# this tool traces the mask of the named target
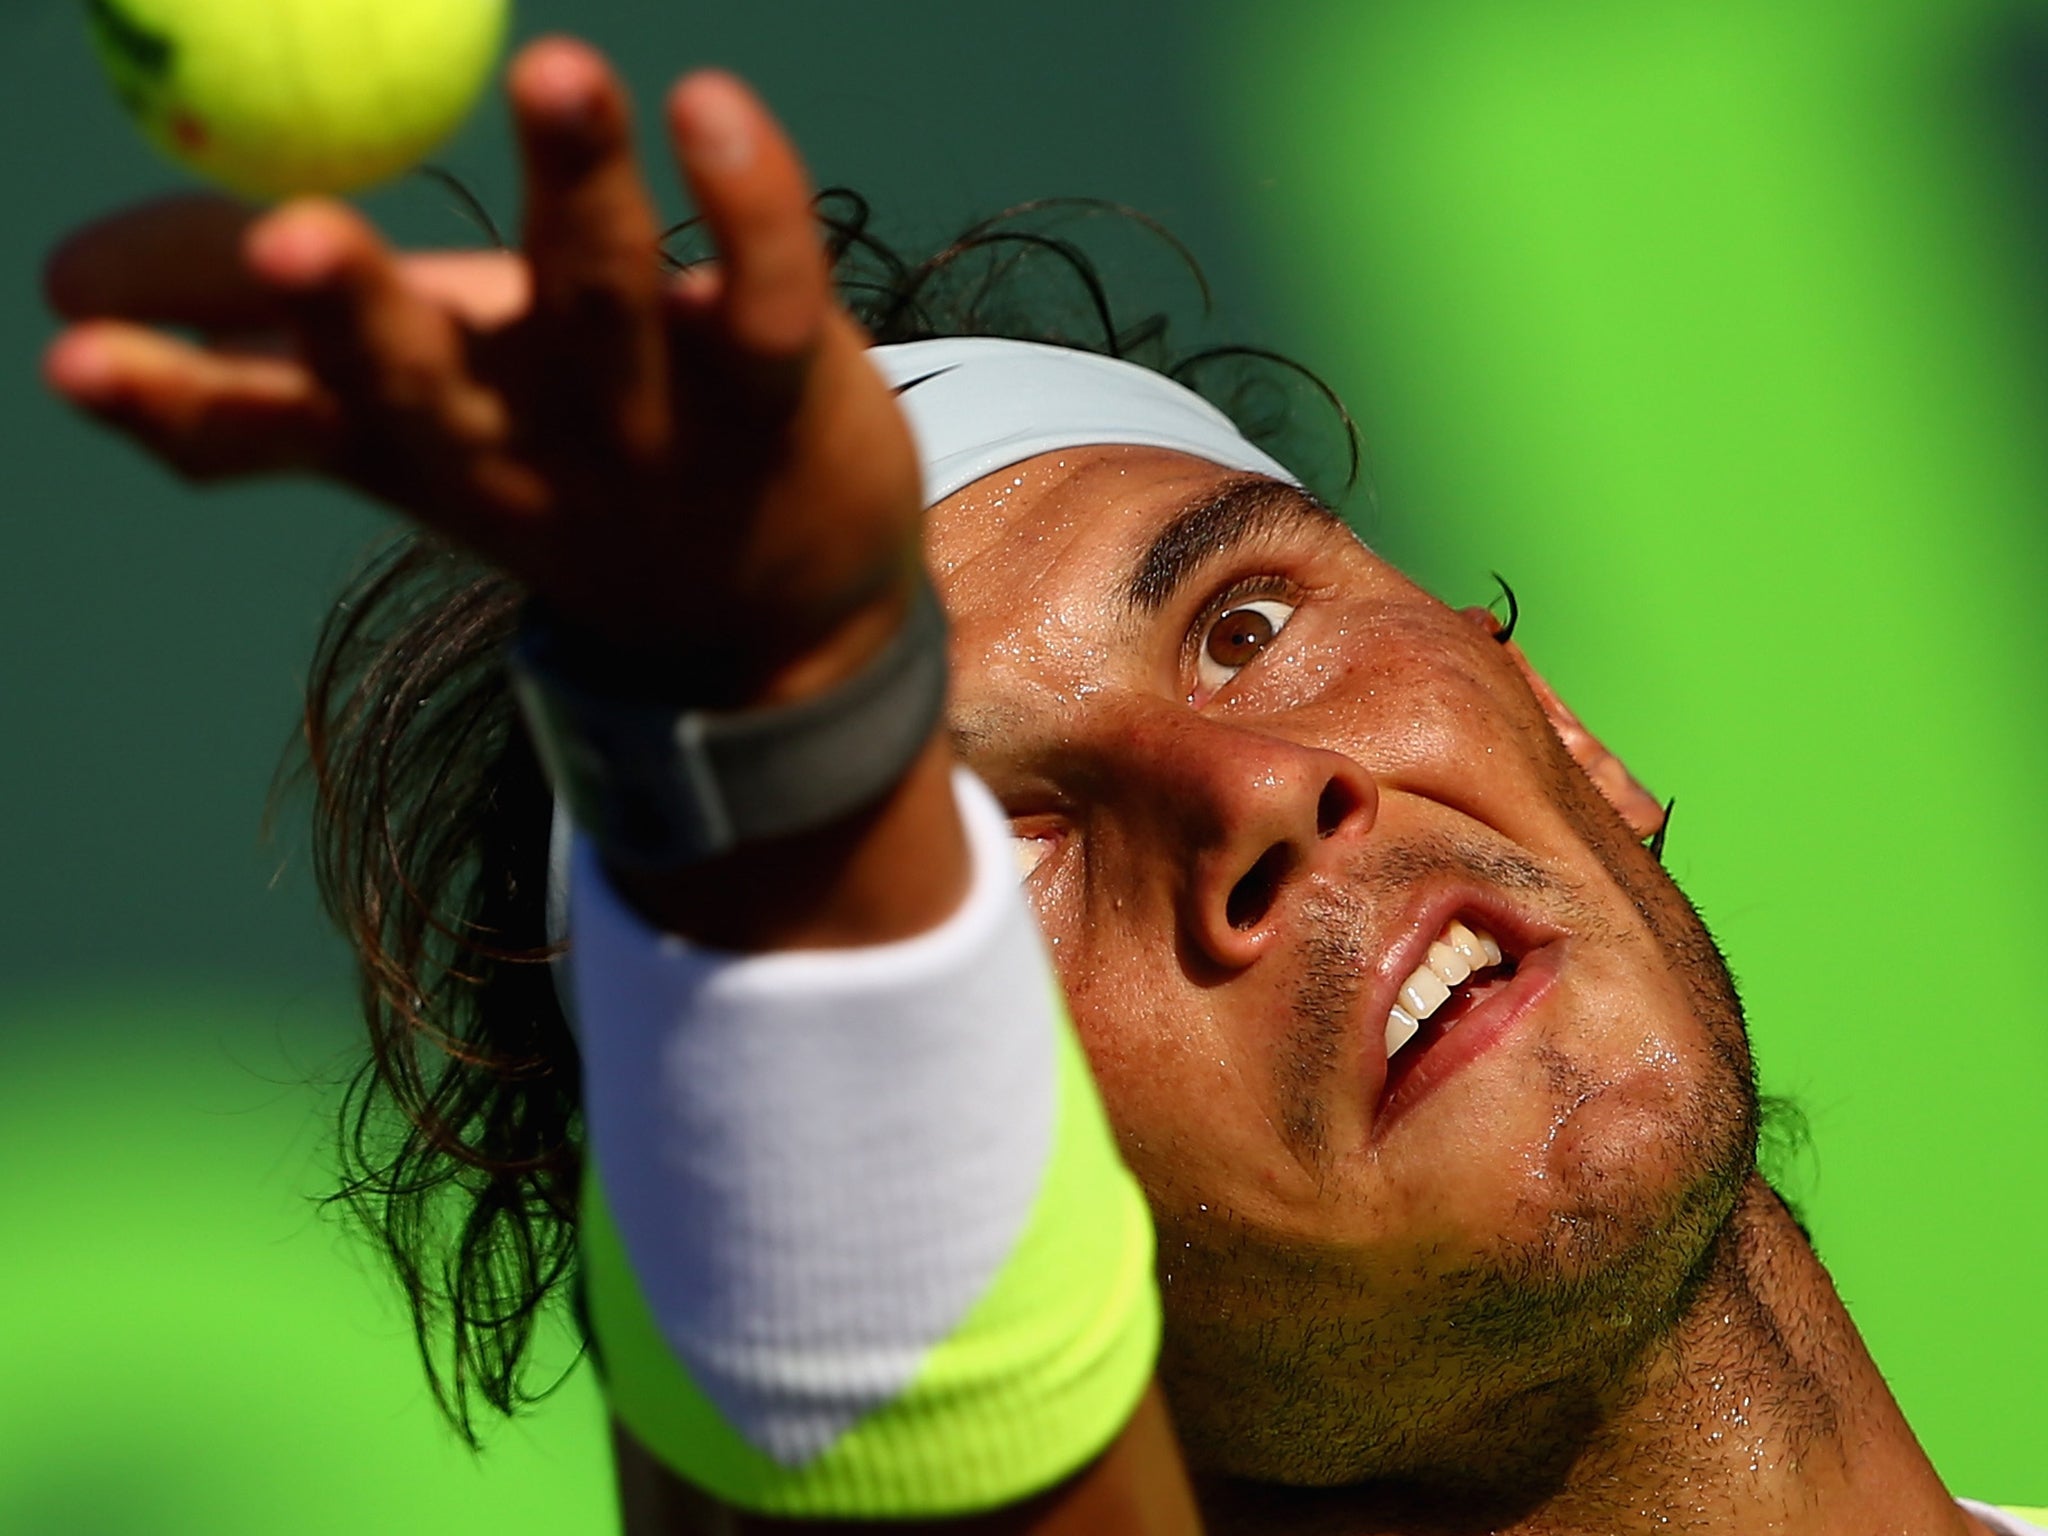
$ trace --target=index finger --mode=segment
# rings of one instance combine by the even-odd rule
[[[632,461],[665,454],[670,442],[669,360],[660,322],[662,287],[655,216],[635,161],[625,88],[601,53],[569,37],[553,37],[531,45],[514,64],[509,81],[527,169],[526,248],[534,283],[533,330],[549,385],[542,398],[565,436],[588,443],[610,442]]]

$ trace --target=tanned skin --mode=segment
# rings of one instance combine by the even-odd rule
[[[1660,822],[1656,803],[1565,707],[1483,610],[1453,611],[1417,588],[1306,497],[1175,454],[1108,446],[1043,455],[935,508],[928,543],[954,625],[954,744],[1010,808],[1037,908],[1112,1116],[1159,1222],[1168,1326],[1161,1374],[1211,1531],[1251,1533],[1967,1532],[1800,1231],[1754,1171],[1755,1102],[1744,1026],[1726,969],[1694,912],[1642,843]],[[1402,1080],[1391,1080],[1379,1036],[1389,988],[1446,910],[1482,917],[1523,964],[1492,1014],[1475,1009]],[[1219,644],[1254,607],[1265,621],[1260,644]],[[1541,977],[1518,1012],[1506,1007],[1523,975]]]
[[[297,471],[346,483],[500,565],[626,659],[729,709],[808,698],[856,671],[896,629],[918,560],[929,559],[954,623],[954,718],[886,801],[847,823],[670,878],[619,880],[638,910],[671,931],[740,951],[873,944],[932,928],[965,892],[966,850],[946,779],[956,755],[980,771],[1011,811],[1035,901],[1121,1139],[1159,1218],[1168,1327],[1161,1382],[1097,1463],[1021,1507],[923,1529],[982,1533],[1387,1532],[1966,1532],[1791,1218],[1753,1175],[1754,1098],[1734,992],[1696,916],[1641,846],[1656,807],[1479,613],[1446,610],[1295,493],[1168,452],[1103,447],[1037,459],[923,514],[908,432],[832,291],[796,153],[762,106],[729,75],[693,74],[666,102],[677,158],[718,250],[717,266],[663,280],[621,87],[591,50],[560,38],[527,49],[510,76],[528,183],[522,253],[399,256],[344,206],[303,200],[261,216],[190,198],[117,215],[68,241],[49,269],[52,303],[72,323],[46,359],[52,387],[195,481]],[[1444,916],[1484,916],[1518,963],[1501,1003],[1393,1080],[1378,1043],[1389,988]],[[621,1501],[633,1536],[809,1529],[725,1511],[679,1483],[619,1431]],[[1257,602],[1272,633],[1213,662],[1216,625]]]

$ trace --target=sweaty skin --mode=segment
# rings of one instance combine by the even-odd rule
[[[1752,1173],[1757,1110],[1734,988],[1699,919],[1641,844],[1655,807],[1475,613],[1456,613],[1412,585],[1304,496],[1167,451],[1098,447],[1044,456],[977,484],[933,512],[926,547],[954,624],[953,742],[1012,812],[1024,876],[1130,1161],[1146,1185],[1159,1223],[1169,1335],[1161,1373],[1213,1527],[1254,1531],[1412,1529],[1415,1516],[1533,1530],[1663,1528],[1964,1530],[1788,1215]],[[1389,1095],[1381,1025],[1416,942],[1459,913],[1482,920],[1522,964],[1501,1005],[1472,1013]],[[1253,604],[1271,635],[1263,644],[1208,646],[1219,621]]]
[[[1948,1501],[1793,1221],[1750,1171],[1755,1111],[1740,1017],[1721,962],[1688,905],[1641,846],[1655,808],[1483,621],[1436,603],[1295,494],[1166,452],[1100,447],[1030,461],[948,500],[927,519],[925,547],[955,621],[953,743],[1011,809],[1036,904],[1127,1154],[1157,1208],[1168,1332],[1162,1384],[1103,1458],[1029,1505],[943,1529],[1183,1536],[1195,1527],[1174,1434],[1187,1449],[1208,1530],[1294,1536],[1443,1531],[1965,1532],[1977,1528]],[[656,233],[617,80],[588,48],[557,38],[527,48],[510,77],[528,187],[519,252],[402,256],[345,207],[302,201],[265,215],[192,199],[127,211],[78,234],[53,257],[47,285],[69,326],[45,360],[52,387],[192,480],[296,471],[344,483],[500,566],[649,669],[684,669],[729,708],[804,699],[848,676],[895,630],[921,534],[909,434],[831,289],[800,164],[768,112],[730,76],[693,75],[667,101],[671,139],[720,261],[669,284],[647,258]],[[722,948],[870,944],[933,927],[958,899],[966,867],[939,740],[888,800],[846,824],[626,891],[655,922]],[[1395,986],[1446,919],[1479,919],[1518,963],[1514,976],[1388,1085],[1383,1026]],[[621,1436],[623,1505],[634,1533],[803,1529],[705,1508]],[[705,636],[703,613],[733,614],[740,645]]]

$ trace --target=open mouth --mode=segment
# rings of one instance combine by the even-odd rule
[[[1452,918],[1430,946],[1424,958],[1403,982],[1385,1023],[1384,1038],[1388,1070],[1385,1092],[1389,1096],[1429,1049],[1456,1028],[1461,1020],[1508,984],[1516,972],[1516,963],[1486,929]]]

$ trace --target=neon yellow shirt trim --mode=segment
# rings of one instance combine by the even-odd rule
[[[1092,1461],[1127,1422],[1151,1377],[1161,1331],[1151,1224],[1141,1192],[1117,1152],[1088,1067],[1061,1002],[1058,1035],[1058,1118],[1046,1173],[1015,1252],[950,1336],[937,1342],[910,1387],[802,1466],[785,1467],[748,1443],[694,1384],[660,1335],[603,1198],[595,1169],[585,1179],[582,1231],[589,1312],[613,1410],[638,1440],[682,1477],[737,1508],[794,1518],[936,1518],[1009,1504],[1056,1483]]]

